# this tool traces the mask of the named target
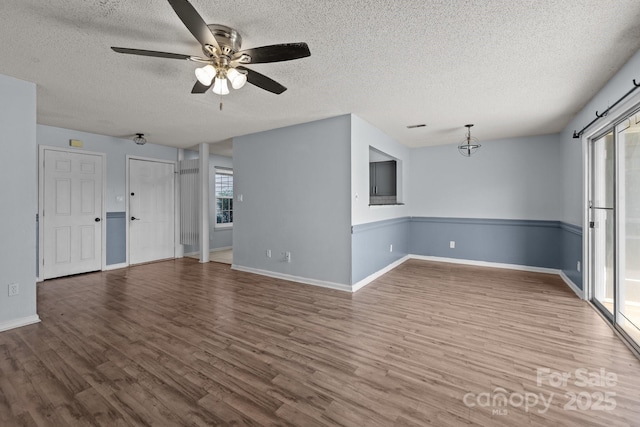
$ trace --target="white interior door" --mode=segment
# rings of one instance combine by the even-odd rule
[[[45,279],[99,270],[102,268],[102,228],[104,223],[102,219],[103,193],[103,156],[88,154],[44,149],[43,207],[43,278]]]
[[[129,159],[129,264],[136,264],[163,259],[174,258],[175,250],[175,221],[174,200],[175,164],[145,160]]]

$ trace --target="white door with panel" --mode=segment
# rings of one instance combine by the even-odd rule
[[[87,272],[101,270],[102,266],[103,188],[103,157],[99,155],[45,149],[43,168],[43,240],[43,267],[42,277],[46,279]]]
[[[129,178],[129,264],[136,264],[175,257],[175,163],[135,159],[131,158],[128,162]]]

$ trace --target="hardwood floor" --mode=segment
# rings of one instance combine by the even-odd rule
[[[411,260],[354,294],[298,284],[230,270],[227,265],[215,263],[202,264],[188,258],[48,281],[37,286],[41,323],[0,333],[0,426],[177,425],[423,426],[640,425],[640,363],[587,303],[578,299],[557,276]],[[565,385],[554,383],[563,372],[571,375]],[[593,374],[589,386],[581,385],[582,374]],[[550,369],[538,385],[537,369]],[[546,411],[540,397],[552,402]],[[602,372],[609,382],[595,381]],[[497,395],[509,399],[504,407]]]
[[[228,250],[216,251],[212,252],[210,256],[210,260],[213,262],[217,262],[227,264],[233,264],[233,253],[232,249],[226,249]]]
[[[217,262],[232,265],[233,263],[233,249],[227,249],[225,250],[211,250],[209,258],[211,262]],[[199,254],[195,255],[190,255],[189,258],[195,259],[199,260],[200,258]]]

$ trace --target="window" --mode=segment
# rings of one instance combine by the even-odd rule
[[[231,227],[233,224],[233,171],[225,169],[216,169],[215,178],[215,193],[216,227]]]
[[[401,204],[401,181],[397,178],[401,176],[402,164],[400,160],[370,146],[369,149],[369,202],[370,206],[379,205],[394,205]]]

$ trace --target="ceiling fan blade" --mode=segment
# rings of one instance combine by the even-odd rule
[[[208,45],[214,46],[219,52],[220,48],[218,43],[214,36],[201,16],[189,2],[188,0],[168,0],[170,4],[180,19],[193,35],[203,46]]]
[[[187,60],[191,58],[191,55],[186,55],[155,51],[136,49],[125,48],[117,47],[111,47],[112,50],[119,53],[155,57],[174,59],[178,59]]]
[[[197,80],[191,92],[193,94],[201,94],[206,92],[211,86],[211,85],[205,86],[207,85],[204,85],[198,81]]]
[[[265,90],[271,92],[275,94],[280,94],[287,90],[287,88],[270,78],[266,76],[254,71],[244,67],[238,66],[237,69],[247,71],[247,81],[252,84]]]
[[[268,63],[292,60],[310,56],[310,51],[306,43],[288,43],[282,44],[258,47],[237,52],[232,59],[236,60],[241,58],[243,54],[249,55],[252,59],[248,63],[254,64],[259,63]]]

